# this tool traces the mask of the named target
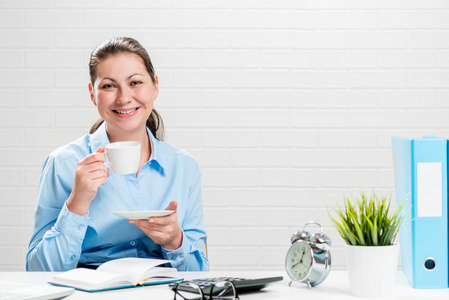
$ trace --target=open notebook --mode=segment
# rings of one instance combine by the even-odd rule
[[[21,283],[12,282],[4,281],[0,281],[0,299],[5,300],[13,299],[18,300],[43,300],[60,299],[66,297],[74,292],[74,288],[57,287],[45,284],[46,285],[40,285]]]
[[[83,268],[79,268],[58,274],[51,279],[49,283],[59,286],[72,287],[76,289],[91,292],[97,292],[107,290],[142,286],[147,285],[163,284],[183,280],[179,276],[176,268],[168,267],[158,267],[158,266],[171,262],[168,260],[128,257],[109,261],[103,264],[95,270]]]

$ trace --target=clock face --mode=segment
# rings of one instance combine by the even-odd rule
[[[300,281],[304,280],[307,276],[312,266],[313,259],[312,255],[312,251],[310,247],[307,243],[302,241],[298,241],[291,245],[286,257],[286,270],[288,274],[293,280]]]

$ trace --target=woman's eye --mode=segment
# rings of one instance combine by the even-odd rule
[[[111,84],[105,84],[101,87],[104,89],[108,89],[113,87],[113,85]]]
[[[133,85],[138,85],[142,83],[141,81],[133,81],[132,80],[131,85],[135,86]]]

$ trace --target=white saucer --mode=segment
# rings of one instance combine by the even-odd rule
[[[166,216],[171,214],[175,211],[171,210],[154,210],[152,211],[129,211],[111,212],[114,214],[121,217],[128,219],[147,219],[151,217],[155,217]]]

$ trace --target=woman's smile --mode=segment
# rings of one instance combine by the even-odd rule
[[[133,116],[137,114],[140,107],[135,107],[137,108],[123,109],[117,109],[113,110],[116,115],[121,118],[128,118]]]

